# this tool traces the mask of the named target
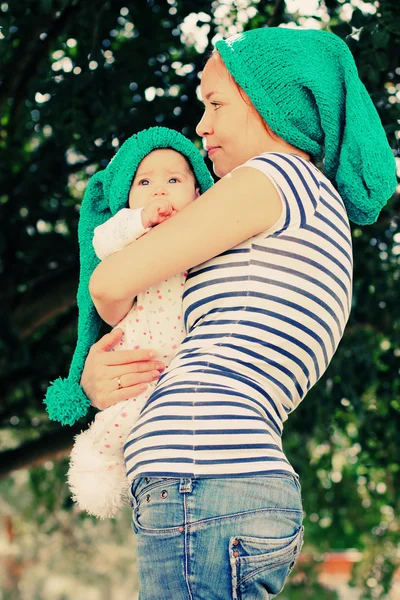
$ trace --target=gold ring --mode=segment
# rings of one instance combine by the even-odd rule
[[[121,379],[119,376],[117,380],[118,389],[121,389],[122,387],[121,383]]]

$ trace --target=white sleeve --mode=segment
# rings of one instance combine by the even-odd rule
[[[124,208],[119,211],[104,223],[94,229],[93,246],[97,256],[101,260],[114,253],[120,250],[130,243],[136,240],[152,228],[143,228],[141,215],[143,208],[135,209]]]
[[[279,234],[297,230],[307,225],[309,221],[314,215],[318,205],[320,196],[320,182],[317,168],[310,162],[297,155],[284,153],[266,152],[249,160],[239,167],[251,167],[261,171],[271,180],[279,194],[282,204],[282,215],[272,228],[267,231],[266,235]]]

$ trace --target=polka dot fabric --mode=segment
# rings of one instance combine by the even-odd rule
[[[186,272],[170,278],[138,295],[133,307],[126,317],[118,324],[118,328],[122,329],[124,334],[120,343],[113,351],[129,349],[151,348],[157,352],[159,357],[166,365],[166,371],[185,335],[182,311],[182,296],[187,275]],[[133,426],[156,385],[155,379],[143,393],[111,407],[98,413],[94,422],[91,426],[92,434],[96,433],[96,446],[100,453],[114,457],[119,456],[130,430]]]

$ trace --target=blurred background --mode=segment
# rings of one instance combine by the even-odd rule
[[[47,418],[42,401],[49,381],[66,375],[76,342],[78,263],[77,225],[81,200],[90,175],[105,166],[126,138],[143,128],[159,124],[180,130],[202,148],[194,128],[203,111],[197,95],[203,60],[217,38],[259,26],[305,27],[331,30],[345,40],[354,55],[361,78],[375,104],[400,168],[400,3],[396,0],[365,2],[358,0],[138,0],[126,2],[119,0],[0,0],[0,267],[1,271],[0,362],[0,600],[136,600],[138,587],[135,558],[135,536],[131,530],[129,506],[115,520],[97,521],[72,506],[65,478],[73,436],[93,418],[94,411],[74,427],[63,427]],[[343,340],[327,371],[285,426],[284,448],[302,480],[306,531],[304,552],[280,599],[285,600],[362,600],[399,598],[399,524],[400,326],[399,293],[400,264],[399,187],[373,226],[352,226],[355,264],[353,309]]]

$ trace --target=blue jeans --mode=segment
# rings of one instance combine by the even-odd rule
[[[227,477],[199,479],[179,478],[137,477],[132,483],[130,497],[133,512],[132,527],[137,535],[137,564],[139,575],[139,600],[268,600],[280,593],[288,576],[295,564],[302,546],[303,538],[301,489],[298,478],[289,474],[271,474],[251,477]]]

